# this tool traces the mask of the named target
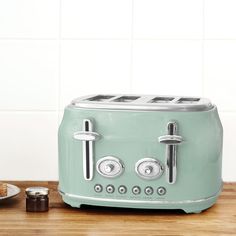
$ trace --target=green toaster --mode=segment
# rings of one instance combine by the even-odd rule
[[[84,204],[102,206],[134,208],[165,209],[181,209],[188,213],[198,213],[212,206],[216,201],[222,189],[222,154],[223,130],[216,107],[207,98],[174,96],[136,95],[91,95],[75,99],[65,109],[63,118],[59,128],[58,138],[59,142],[59,190],[64,202],[74,207],[79,207]]]

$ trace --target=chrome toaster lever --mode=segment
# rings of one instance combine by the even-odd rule
[[[95,132],[83,131],[79,131],[74,133],[74,138],[81,141],[95,141],[99,139],[100,137],[100,135],[99,134]]]
[[[84,179],[87,180],[92,180],[93,176],[94,168],[93,146],[94,144],[92,143],[100,138],[100,136],[98,133],[94,132],[93,131],[93,125],[90,119],[84,119],[83,122],[83,131],[81,131],[75,132],[73,138],[82,141],[83,149],[83,169]]]
[[[163,136],[160,136],[159,138],[159,142],[165,144],[166,144],[166,173],[167,181],[169,184],[173,184],[176,182],[177,170],[176,155],[177,157],[177,149],[176,145],[181,144],[183,140],[183,139],[181,136],[177,135],[177,123],[175,122],[169,122],[167,126],[168,132],[168,134]]]

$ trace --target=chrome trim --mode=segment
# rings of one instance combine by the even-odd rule
[[[153,180],[154,179],[160,178],[164,171],[164,167],[162,163],[158,160],[153,158],[145,158],[138,160],[135,165],[135,171],[137,175],[143,179]],[[138,169],[141,163],[142,164],[144,162],[153,162],[159,166],[160,170],[159,174],[153,177],[151,176],[145,176],[140,173]]]
[[[193,97],[175,96],[168,96],[146,95],[139,95],[133,94],[129,95],[123,94],[99,95],[94,94],[94,95],[83,96],[73,100],[70,105],[71,107],[76,108],[99,109],[129,110],[164,111],[206,111],[211,110],[214,106],[209,99],[205,98],[199,98],[199,100],[195,101],[193,100],[198,98]],[[150,102],[158,97],[173,97],[174,99],[170,101],[164,102]],[[125,101],[120,102],[119,98],[124,97],[130,97],[129,96],[136,97],[134,96],[140,97],[135,100],[129,101]],[[100,96],[109,97],[106,99],[92,99]],[[183,102],[183,99],[188,99],[189,97],[190,101]]]
[[[124,169],[124,165],[122,161],[119,159],[113,156],[106,156],[102,158],[97,161],[96,165],[96,169],[98,173],[104,177],[109,178],[114,178],[119,176],[123,173]],[[100,164],[104,161],[108,161],[110,160],[115,162],[119,165],[120,171],[116,174],[112,175],[108,175],[102,172],[99,167],[100,167]],[[111,171],[115,168],[113,166],[113,169]]]
[[[96,184],[94,187],[95,192],[99,193],[103,191],[103,188],[101,184]]]
[[[106,192],[110,194],[113,193],[114,193],[115,189],[116,188],[112,185],[110,184],[106,186]]]
[[[162,187],[158,187],[157,191],[158,195],[162,196],[166,194],[166,188],[161,186]]]
[[[93,146],[93,142],[98,139],[100,135],[98,133],[94,132],[93,131],[93,126],[92,121],[88,119],[84,119],[83,122],[83,131],[79,131],[74,133],[73,138],[74,136],[74,139],[82,141],[82,146],[83,146],[82,150],[83,160],[83,173],[84,179],[90,181],[93,179],[94,171],[94,159]],[[88,127],[87,125],[88,123]]]
[[[83,147],[83,166],[84,178],[87,180],[92,180],[93,178],[93,159],[94,161],[93,154],[93,142],[91,141],[82,141]],[[90,119],[84,119],[83,122],[83,130],[86,130],[85,125],[86,127],[86,122],[90,123],[89,124],[89,130],[87,131],[91,132],[93,129],[93,125]],[[87,153],[87,149],[86,147],[87,143],[89,147],[89,153]],[[89,169],[89,177],[86,175],[88,174],[87,172]],[[87,157],[89,161],[89,164],[87,164]]]
[[[75,132],[74,135],[74,139],[76,139],[82,141],[95,141],[99,139],[100,137],[100,135],[99,134],[95,132],[83,131],[78,131],[80,132]]]
[[[193,200],[172,201],[166,200],[146,200],[148,201],[142,200],[127,200],[119,199],[105,198],[93,197],[81,196],[64,192],[59,189],[58,190],[61,196],[65,196],[81,200],[97,201],[102,202],[111,202],[120,203],[139,204],[145,204],[149,205],[158,204],[184,204],[199,203],[210,200],[218,196],[222,190],[223,184],[222,182],[220,189],[214,195],[204,198]]]
[[[163,143],[169,145],[176,145],[181,144],[183,140],[182,136],[176,135],[163,135],[165,136],[161,136],[158,138],[160,143]]]
[[[132,189],[132,193],[135,195],[139,195],[141,192],[141,188],[138,186],[134,186]]]
[[[148,195],[152,195],[154,192],[153,188],[151,186],[147,186],[144,190],[145,194]]]
[[[175,145],[178,145],[182,143],[183,139],[181,136],[177,135],[177,123],[173,121],[172,121],[167,124],[168,135],[160,136],[159,138],[159,142],[165,144],[166,144],[166,177],[167,181],[169,184],[173,184],[176,182],[177,174],[177,146]]]
[[[118,188],[118,192],[121,194],[125,194],[127,191],[127,190],[126,186],[122,185],[121,184]]]

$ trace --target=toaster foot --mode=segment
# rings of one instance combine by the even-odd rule
[[[200,211],[202,210],[193,212],[191,213],[198,214],[202,212],[202,211]]]
[[[198,214],[202,212],[204,210],[197,210],[187,209],[183,209],[184,212],[188,214]]]
[[[201,206],[197,207],[191,207],[181,209],[186,213],[189,214],[198,214],[206,210],[211,207],[214,203],[212,203],[207,205],[203,205],[200,207]]]
[[[214,205],[217,199],[217,196],[215,196],[210,199],[200,202],[196,202],[191,204],[189,204],[181,209],[186,213],[192,214],[196,214],[201,213],[201,212],[206,210]]]

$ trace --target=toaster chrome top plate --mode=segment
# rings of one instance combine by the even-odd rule
[[[212,109],[214,106],[209,99],[197,97],[170,96],[145,95],[116,95],[91,95],[77,98],[73,100],[70,105],[77,108],[103,109],[122,110],[143,110],[166,111],[206,111]]]

